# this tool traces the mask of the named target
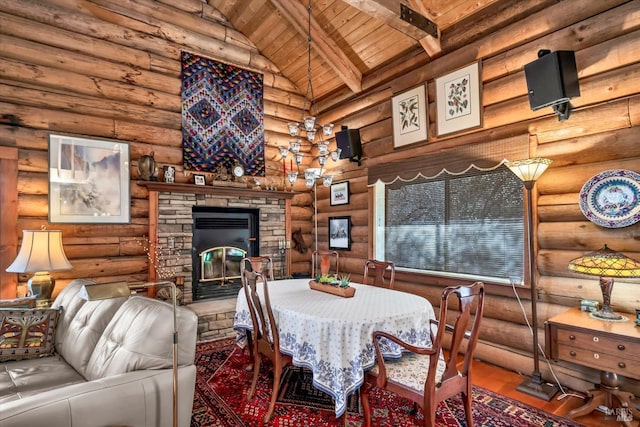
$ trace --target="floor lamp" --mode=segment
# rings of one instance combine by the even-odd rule
[[[526,235],[528,244],[528,272],[531,295],[531,301],[533,348],[534,370],[531,378],[526,380],[517,387],[518,391],[549,401],[557,393],[558,389],[555,385],[543,382],[540,371],[539,366],[538,322],[537,315],[537,296],[535,276],[534,247],[533,240],[533,224],[532,191],[536,181],[548,167],[552,160],[544,158],[532,158],[505,163],[506,165],[515,175],[523,181],[527,194],[527,216],[528,222],[526,231]]]
[[[177,317],[177,288],[174,282],[167,281],[149,282],[141,284],[136,284],[136,288],[165,287],[171,287],[172,291],[173,325],[172,352],[173,386],[173,426],[178,427],[178,381],[177,377],[178,369],[178,340]],[[111,283],[86,285],[85,284],[80,292],[80,297],[86,300],[91,301],[114,298],[131,295],[131,291],[126,282],[115,282]]]

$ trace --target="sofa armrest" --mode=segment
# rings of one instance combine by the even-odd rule
[[[42,393],[5,404],[0,412],[0,425],[4,427],[21,427],[29,425],[45,425],[53,427],[90,427],[119,425],[153,427],[170,427],[173,423],[173,398],[172,393],[173,373],[171,369],[137,371],[64,387]],[[195,364],[178,368],[178,426],[189,426],[192,412],[196,370]]]

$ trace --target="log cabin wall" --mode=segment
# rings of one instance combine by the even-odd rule
[[[346,94],[335,94],[336,101],[324,119],[360,128],[364,160],[362,166],[350,165],[336,180],[349,180],[351,197],[348,205],[330,206],[328,189],[318,189],[319,247],[328,247],[327,217],[350,214],[352,223],[352,251],[340,253],[340,271],[350,274],[355,281],[362,277],[364,261],[372,254],[371,202],[367,184],[368,167],[457,148],[462,145],[514,137],[526,137],[530,142],[530,156],[550,157],[554,162],[537,182],[534,209],[537,213],[537,256],[539,339],[544,344],[543,326],[546,319],[575,305],[583,298],[602,301],[598,278],[569,273],[567,266],[569,261],[585,252],[600,249],[605,243],[635,259],[640,259],[640,223],[615,230],[599,227],[586,219],[579,208],[578,195],[584,183],[599,172],[619,168],[640,171],[640,2],[604,2],[569,0],[558,3],[513,25],[416,68],[402,77],[383,83],[378,75],[366,75],[362,86],[371,88],[365,95],[344,100]],[[494,286],[489,289],[479,347],[476,354],[479,358],[526,374],[532,372],[532,338],[512,290]],[[482,60],[484,123],[481,129],[440,138],[436,137],[435,78],[478,60]],[[534,112],[530,110],[523,66],[537,58],[538,49],[575,50],[581,94],[570,102],[574,108],[568,120],[560,122],[549,107]],[[426,82],[429,105],[429,140],[394,150],[390,99],[394,95]],[[455,282],[441,278],[405,274],[396,276],[396,288],[422,295],[437,302],[443,287]],[[633,313],[640,305],[640,280],[616,280],[611,299],[615,310]],[[563,384],[585,391],[599,381],[599,371],[563,364],[554,368]],[[640,384],[626,379],[625,387],[639,395]],[[529,291],[522,291],[521,298],[530,317]],[[544,379],[553,379],[542,358],[540,364]]]
[[[17,183],[3,193],[3,211],[17,190],[17,207],[14,199],[12,222],[2,220],[12,232],[2,229],[2,272],[12,262],[23,229],[39,229],[41,225],[62,230],[66,253],[74,267],[71,271],[52,273],[57,282],[54,296],[74,277],[89,277],[101,282],[121,280],[138,281],[148,279],[148,259],[141,242],[149,234],[149,201],[147,188],[138,184],[137,159],[153,151],[157,164],[176,166],[176,183],[192,182],[193,177],[183,174],[181,140],[180,51],[186,51],[263,73],[267,178],[261,179],[263,186],[282,188],[284,182],[277,146],[288,143],[286,121],[298,120],[305,99],[293,91],[295,87],[241,34],[233,29],[216,10],[199,0],[115,2],[90,2],[79,0],[18,1],[0,1],[0,144],[17,152]],[[126,225],[48,224],[48,136],[50,132],[119,140],[129,142],[131,161],[131,223]],[[3,296],[24,295],[29,274],[17,275],[3,274]],[[310,197],[300,194],[292,199],[294,225],[310,221]],[[3,166],[3,186],[10,186],[5,175],[11,171]]]
[[[566,270],[569,259],[605,244],[640,259],[640,224],[620,229],[602,229],[583,218],[577,202],[580,188],[593,174],[616,167],[640,171],[640,10],[638,1],[598,1],[564,0],[525,18],[520,22],[463,46],[455,46],[455,40],[441,40],[447,54],[425,65],[424,52],[409,53],[404,64],[416,64],[400,78],[390,78],[394,64],[363,79],[364,92],[354,97],[347,91],[335,94],[319,104],[323,120],[361,129],[365,159],[362,166],[343,162],[335,181],[350,180],[350,205],[330,207],[328,188],[317,188],[318,247],[327,247],[327,220],[329,216],[350,215],[353,223],[351,251],[341,252],[341,269],[357,280],[371,252],[368,167],[479,142],[517,136],[529,137],[531,155],[550,157],[555,161],[537,184],[537,259],[540,293],[539,324],[582,298],[601,299],[596,278],[577,277]],[[153,151],[159,164],[177,166],[176,180],[184,184],[189,178],[183,175],[180,126],[180,49],[264,73],[266,156],[268,170],[280,171],[276,145],[287,140],[285,122],[297,119],[304,102],[291,85],[242,35],[230,28],[214,9],[199,0],[140,0],[115,7],[113,3],[76,0],[21,1],[0,0],[0,145],[17,149],[17,212],[12,236],[2,227],[2,270],[10,263],[7,246],[14,252],[22,230],[37,228],[47,223],[48,195],[47,158],[47,133],[56,132],[122,140],[131,143],[131,224],[123,225],[61,224],[66,252],[75,269],[53,274],[58,280],[57,291],[74,277],[90,277],[100,281],[147,279],[147,257],[138,243],[148,232],[149,201],[146,187],[137,185],[136,159]],[[478,60],[482,61],[484,128],[442,138],[435,138],[434,78]],[[560,123],[548,108],[532,112],[528,104],[523,68],[541,49],[576,50],[581,96],[572,100],[574,110],[568,120]],[[478,356],[484,360],[525,373],[531,373],[531,339],[516,301],[509,292],[491,288]],[[392,148],[391,96],[426,82],[429,102],[429,140],[400,149]],[[313,243],[314,196],[302,188],[292,200],[292,229],[302,228],[308,246]],[[399,274],[397,287],[437,301],[446,279]],[[640,307],[639,282],[618,280],[613,291],[614,310],[630,311]],[[564,384],[585,390],[598,380],[597,372],[563,364],[555,368]],[[310,272],[308,254],[293,252],[293,272]],[[27,275],[18,275],[17,295],[23,294]],[[280,185],[283,176],[271,174],[272,184]],[[546,365],[541,363],[545,378],[550,378]]]

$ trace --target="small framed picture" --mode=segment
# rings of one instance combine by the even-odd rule
[[[203,186],[206,185],[205,179],[205,175],[199,174],[194,174],[194,184]]]
[[[339,217],[329,217],[329,249],[336,250],[351,250],[351,216],[341,216]]]
[[[480,62],[475,62],[467,66],[435,79],[436,90],[437,134],[439,136],[482,126],[482,93],[481,66]]]
[[[163,172],[164,182],[169,183],[174,183],[175,181],[175,168],[172,166],[164,166],[163,168]]]
[[[392,99],[393,140],[395,148],[421,141],[427,141],[428,118],[425,88],[425,84],[417,87],[395,96]]]
[[[349,204],[349,182],[347,181],[336,183],[331,185],[330,190],[330,206]]]
[[[635,322],[636,326],[640,326],[640,309],[636,309],[635,311],[636,313],[636,317]]]

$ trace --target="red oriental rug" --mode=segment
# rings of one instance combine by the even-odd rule
[[[252,373],[244,368],[251,363],[251,358],[235,345],[231,338],[217,341],[198,343],[196,353],[197,376],[191,427],[236,427],[263,426],[262,419],[268,408],[272,385],[271,364],[265,359],[255,395],[251,401],[246,401],[245,397],[251,385]],[[267,426],[290,427],[317,427],[340,426],[342,421],[335,418],[331,397],[311,386],[311,372],[293,367],[286,372],[276,405],[275,412]],[[476,386],[474,386],[472,407],[475,425],[481,427],[525,426],[548,427],[572,427],[581,425],[570,420],[559,417]],[[421,409],[415,414],[411,413],[412,403],[392,393],[374,388],[369,396],[373,411],[372,425],[376,427],[417,427],[422,425],[423,417]],[[459,398],[452,398],[440,404],[437,410],[436,426],[465,426],[463,405]],[[356,396],[349,401],[347,425],[351,427],[362,426],[361,407]]]

